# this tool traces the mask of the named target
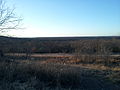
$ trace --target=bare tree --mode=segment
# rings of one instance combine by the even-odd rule
[[[1,35],[5,32],[7,32],[13,29],[18,29],[18,27],[22,19],[20,17],[16,16],[16,14],[14,12],[14,8],[12,9],[6,5],[6,4],[5,0],[0,0],[0,35]],[[4,51],[0,50],[0,56],[3,56],[3,52]],[[0,48],[1,50],[1,46]]]
[[[14,12],[14,8],[12,9],[6,5],[6,4],[5,0],[0,0],[0,34],[3,34],[1,33],[6,32],[13,29],[17,29],[19,25],[19,23],[20,23],[22,19],[20,17],[16,16],[16,14]]]

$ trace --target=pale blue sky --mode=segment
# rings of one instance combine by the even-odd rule
[[[23,17],[23,27],[25,27],[25,29],[23,30],[18,30],[16,31],[14,30],[10,32],[9,33],[13,35],[24,37],[43,37],[62,36],[90,36],[94,35],[98,36],[98,35],[102,36],[107,35],[107,36],[112,35],[120,35],[120,0],[8,0],[9,5],[15,5],[16,9],[15,12],[19,15]]]

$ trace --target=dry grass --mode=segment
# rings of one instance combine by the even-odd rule
[[[13,90],[17,90],[16,88],[21,86],[23,88],[35,88],[31,90],[41,90],[45,88],[54,89],[57,88],[68,89],[72,89],[79,88],[80,84],[80,74],[75,68],[71,68],[69,65],[51,64],[42,64],[41,62],[37,61],[24,61],[20,62],[16,61],[18,62],[8,62],[10,63],[5,62],[1,62],[0,65],[0,88],[4,89],[5,87],[5,90],[9,90],[9,87],[14,89]],[[22,90],[24,89],[19,89]],[[48,89],[44,89],[46,90]]]
[[[102,77],[107,80],[111,81],[116,84],[120,85],[120,66],[113,67],[103,66],[105,65],[93,64],[80,64],[78,66],[78,64],[73,66],[78,67],[82,67],[88,69],[92,70],[91,71],[91,73],[94,73],[92,74],[98,77]]]
[[[92,60],[94,59],[93,57],[89,58],[91,60],[86,60],[82,61],[79,59],[69,58],[71,59],[65,60],[55,60],[57,59],[53,60],[47,60],[43,62],[46,63],[58,63],[66,65],[68,65],[68,64],[72,66],[85,68],[91,70],[91,71],[95,76],[99,76],[104,78],[105,79],[109,80],[119,85],[120,85],[120,56],[116,56],[117,55],[113,56],[110,56],[107,62],[103,59],[99,57],[97,58],[95,59],[97,60]],[[108,64],[105,64],[106,63]]]
[[[32,60],[19,60],[19,57],[18,60],[7,62],[0,62],[0,90],[23,90],[64,90],[76,90],[80,88],[81,80],[81,71],[82,73],[84,72],[79,69],[82,68],[87,69],[87,72],[85,72],[86,75],[90,73],[95,76],[104,78],[105,79],[109,80],[119,85],[120,85],[120,66],[115,64],[120,62],[119,59],[119,57],[112,58],[110,61],[110,65],[105,65],[103,60],[102,60],[98,58],[98,62],[97,60],[91,63],[89,61],[91,60],[82,61],[78,59],[76,60],[75,61],[74,57],[59,57],[61,58],[55,57],[53,58],[45,57],[46,59],[45,60],[41,57],[40,61],[36,59]],[[89,59],[91,59],[90,57]],[[91,61],[93,61],[92,59]],[[101,63],[98,63],[99,62]],[[23,89],[20,89],[21,88]]]

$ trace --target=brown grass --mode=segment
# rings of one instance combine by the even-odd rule
[[[0,62],[0,90],[9,90],[8,88],[12,88],[11,90],[19,90],[15,88],[22,88],[30,90],[51,90],[49,89],[56,90],[67,90],[65,89],[74,90],[74,89],[76,90],[80,88],[81,80],[81,73],[80,69],[81,67],[87,69],[86,75],[88,73],[94,74],[93,75],[98,77],[100,77],[99,76],[104,78],[105,79],[113,82],[119,85],[120,85],[120,68],[119,64],[120,60],[119,61],[119,56],[115,57],[110,59],[110,65],[105,65],[103,60],[99,58],[96,58],[99,60],[92,60],[92,58],[88,58],[91,60],[82,61],[82,63],[80,59],[74,59],[74,57],[67,57],[67,58],[63,56],[61,57],[55,57],[54,55],[54,58],[46,57],[45,61],[41,56],[41,59],[39,60],[36,59],[32,60],[19,60],[19,59],[14,61],[14,59],[11,61],[7,60],[10,62]],[[95,61],[91,63],[90,63],[91,61]]]
[[[7,84],[7,87],[16,89],[16,86],[14,86],[15,83],[20,84],[17,86],[24,84],[26,84],[27,86],[27,88],[35,88],[37,90],[41,90],[46,87],[51,88],[61,88],[72,89],[79,88],[80,84],[80,73],[76,72],[78,71],[74,69],[76,68],[72,68],[68,65],[52,64],[42,64],[41,62],[37,61],[24,61],[20,62],[16,61],[18,62],[8,62],[10,63],[5,62],[1,62],[0,65],[0,88],[4,88],[6,87],[2,87]],[[36,83],[32,84],[31,83],[35,82]],[[30,83],[31,85],[30,87],[29,85]],[[4,90],[8,90],[7,88]],[[22,87],[26,88],[23,86],[22,86]],[[31,81],[32,80],[34,81]]]

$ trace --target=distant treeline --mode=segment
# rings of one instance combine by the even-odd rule
[[[112,53],[120,53],[120,38],[116,37],[118,38],[104,38],[106,37],[102,38],[80,38],[82,39],[78,38],[74,39],[70,38],[66,39],[63,38],[59,39],[61,38],[55,39],[54,37],[52,41],[52,39],[45,38],[47,39],[30,38],[25,39],[24,37],[24,39],[16,38],[0,37],[0,50],[4,51],[2,52],[11,53],[71,53],[80,52],[84,54],[92,54],[100,52],[108,52],[108,51]]]

